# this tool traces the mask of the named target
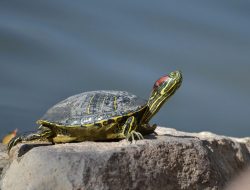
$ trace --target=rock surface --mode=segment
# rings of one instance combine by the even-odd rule
[[[9,163],[9,157],[7,153],[6,145],[4,145],[0,143],[0,181],[1,183],[1,178],[3,177],[1,177]]]
[[[241,175],[236,176],[236,177],[233,181],[229,183],[225,189],[226,190],[249,190],[250,188],[250,167],[249,167],[241,173],[239,174]]]
[[[158,136],[150,135],[147,139],[138,141],[132,144],[124,140],[119,142],[89,142],[61,144],[51,146],[19,145],[14,148],[11,152],[11,162],[2,179],[1,186],[2,190],[23,189],[37,190],[42,189],[57,189],[63,190],[74,189],[78,190],[93,189],[120,189],[166,189],[170,190],[187,189],[221,189],[248,164],[250,160],[249,147],[250,138],[244,138],[240,139],[220,136],[208,132],[196,133],[188,133],[177,131],[173,129],[158,127],[156,131]]]

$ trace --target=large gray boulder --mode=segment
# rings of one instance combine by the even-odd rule
[[[150,135],[147,139],[138,141],[132,144],[124,140],[117,142],[89,142],[61,144],[51,146],[43,145],[39,146],[31,144],[29,145],[18,145],[10,152],[11,162],[2,179],[1,186],[2,190],[10,190],[14,189],[27,190],[47,190],[92,189],[96,189],[100,190],[105,189],[160,189],[172,189],[176,190],[181,189],[221,189],[249,163],[250,159],[248,138],[242,139],[218,136],[208,132],[198,133],[190,133],[180,132],[173,129],[158,127],[157,130],[158,136]]]

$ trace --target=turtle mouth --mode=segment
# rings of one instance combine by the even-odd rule
[[[169,76],[174,82],[175,80],[176,86],[176,88],[179,88],[181,84],[183,79],[182,74],[182,72],[178,70],[176,71],[174,71],[169,74]]]
[[[169,77],[175,80],[181,81],[182,79],[182,72],[178,70],[176,71],[174,71],[169,74]]]

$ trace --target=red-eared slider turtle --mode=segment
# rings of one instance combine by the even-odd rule
[[[41,119],[37,121],[40,126],[37,132],[30,133],[13,138],[8,145],[9,150],[15,145],[20,142],[41,141],[49,141],[55,143],[77,142],[86,141],[99,141],[125,139],[134,140],[134,138],[138,139],[142,139],[144,135],[149,134],[154,132],[156,125],[149,125],[150,120],[158,111],[161,107],[176,91],[180,87],[182,80],[182,76],[180,71],[175,71],[157,80],[154,85],[150,96],[147,101],[125,91],[96,91],[86,92],[72,96],[60,102],[49,109]]]

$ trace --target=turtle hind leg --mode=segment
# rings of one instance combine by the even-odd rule
[[[38,131],[35,132],[25,133],[19,136],[12,138],[8,144],[8,151],[10,151],[12,147],[13,147],[19,143],[32,142],[37,142],[41,141],[46,142],[52,142],[52,139],[54,135],[52,131],[48,128],[44,127],[40,127]]]
[[[156,124],[151,125],[149,124],[141,124],[139,128],[138,127],[138,131],[144,135],[148,135],[153,133],[157,135],[157,132],[156,134],[155,130],[157,126]]]

